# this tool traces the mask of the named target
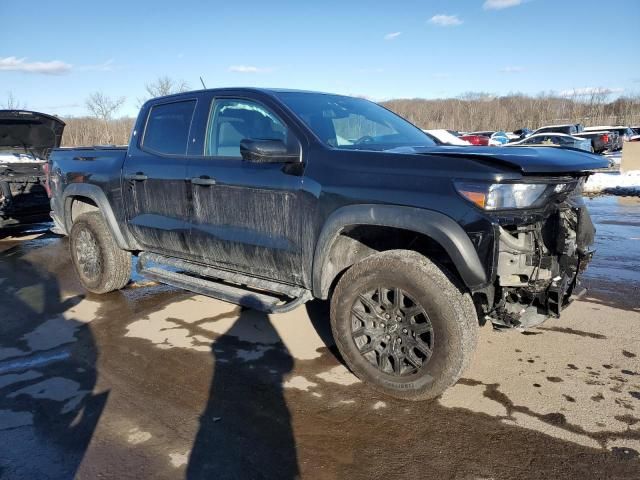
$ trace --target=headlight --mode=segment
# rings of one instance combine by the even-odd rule
[[[481,208],[488,210],[515,209],[526,208],[534,206],[538,203],[548,186],[547,184],[525,183],[498,183],[494,184],[484,183],[456,182],[455,187],[459,194]]]

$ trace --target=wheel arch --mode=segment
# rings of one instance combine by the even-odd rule
[[[64,209],[64,226],[66,231],[70,232],[74,221],[80,214],[91,211],[98,211],[102,214],[109,229],[119,248],[126,250],[131,249],[126,235],[122,230],[111,206],[105,194],[98,186],[89,184],[71,184],[65,190],[63,194],[62,204]]]
[[[487,274],[469,237],[459,224],[449,217],[439,212],[411,207],[368,204],[345,206],[332,213],[324,225],[315,248],[313,264],[313,293],[315,297],[327,299],[332,286],[341,273],[356,262],[381,251],[359,241],[346,233],[356,228],[371,228],[394,229],[413,234],[430,243],[432,247],[439,249],[448,257],[465,286],[472,291],[481,287],[487,283]]]

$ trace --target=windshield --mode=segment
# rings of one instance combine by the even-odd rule
[[[432,146],[437,144],[429,136],[410,123],[375,103],[363,99],[334,95],[293,92],[281,92],[276,95],[307,125],[322,142],[329,146],[350,149],[385,150],[399,147]]]

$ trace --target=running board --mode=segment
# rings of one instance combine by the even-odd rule
[[[147,252],[143,252],[138,256],[137,273],[156,281],[239,305],[269,313],[280,313],[290,311],[303,304],[312,298],[311,292],[303,288],[288,285],[202,265],[175,258]],[[175,272],[161,267],[167,267],[180,270]],[[150,266],[151,263],[158,266]]]

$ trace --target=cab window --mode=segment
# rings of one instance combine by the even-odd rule
[[[146,150],[162,154],[171,155],[185,155],[187,151],[189,132],[196,103],[195,99],[164,104],[154,105],[151,109],[148,116],[142,143],[142,147]]]
[[[290,136],[287,128],[278,117],[260,104],[248,100],[232,99],[215,99],[213,102],[208,123],[205,147],[205,156],[241,158],[240,151],[240,143],[243,139],[260,140],[280,140],[287,145]]]

